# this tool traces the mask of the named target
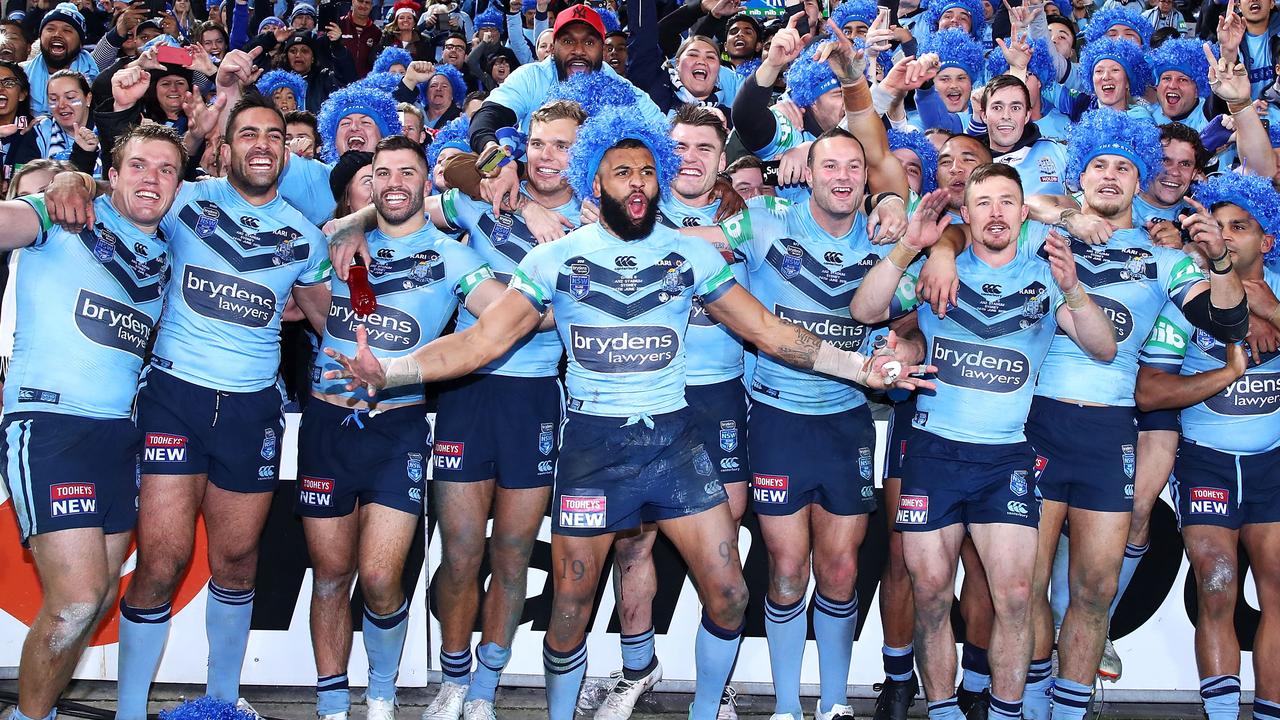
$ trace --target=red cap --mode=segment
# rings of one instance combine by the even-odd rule
[[[605,30],[603,22],[598,13],[588,5],[580,4],[564,10],[557,14],[553,30],[553,38],[559,35],[563,28],[573,22],[582,22],[588,25],[603,39],[605,35]]]

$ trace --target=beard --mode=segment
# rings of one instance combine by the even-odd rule
[[[568,79],[569,74],[566,66],[559,57],[555,56],[553,51],[552,57],[557,71],[558,80],[563,82]],[[601,60],[590,64],[589,72],[597,72],[601,70],[604,63],[602,58]]]
[[[407,204],[399,208],[389,209],[384,206],[381,196],[373,197],[375,208],[380,216],[392,225],[397,226],[402,224],[415,217],[423,215],[424,197],[422,192],[414,193],[406,188],[405,192],[410,196]]]
[[[655,226],[658,207],[656,197],[649,197],[645,213],[641,218],[634,220],[627,213],[624,203],[612,197],[607,192],[601,192],[600,212],[601,222],[610,230],[626,242],[641,239],[651,234]]]

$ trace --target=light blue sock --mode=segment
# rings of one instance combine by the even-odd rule
[[[1023,704],[1021,700],[1013,701],[1004,700],[991,693],[989,700],[988,720],[1021,720],[1023,716],[1022,714]]]
[[[655,630],[651,627],[644,632],[632,635],[622,634],[620,637],[621,651],[624,669],[639,672],[647,669],[653,661],[655,655],[654,644]]]
[[[1026,720],[1050,720],[1051,704],[1053,689],[1053,681],[1050,657],[1039,660],[1034,660],[1030,663],[1024,689],[1023,704],[1023,715]]]
[[[690,708],[690,720],[714,720],[719,712],[721,698],[736,660],[741,638],[742,625],[735,629],[720,628],[704,612],[695,642],[696,682],[694,700]]]
[[[1054,692],[1052,712],[1051,716],[1052,720],[1083,720],[1088,708],[1092,694],[1093,688],[1065,678],[1056,678],[1054,682]]]
[[[40,718],[32,718],[24,714],[15,706],[10,716],[10,720],[54,720],[57,715],[57,711],[55,707],[50,713]]]
[[[988,659],[987,650],[965,641],[962,650],[961,665],[963,670],[962,683],[963,689],[970,692],[979,693],[991,687],[990,667]]]
[[[965,720],[965,716],[960,709],[956,697],[954,696],[944,700],[928,703],[928,716],[929,720]]]
[[[813,624],[819,658],[820,682],[820,709],[828,713],[835,704],[848,705],[847,688],[855,630],[858,622],[858,596],[855,590],[851,599],[845,602],[833,601],[815,592]]]
[[[345,673],[336,675],[317,678],[317,715],[321,716],[346,712],[350,710],[349,684],[347,675]]]
[[[1240,712],[1240,681],[1237,675],[1220,675],[1202,679],[1200,685],[1200,692],[1205,710],[1209,720],[1237,720]]]
[[[1280,704],[1275,702],[1261,699],[1255,697],[1253,705],[1253,720],[1275,720],[1280,719]]]
[[[369,676],[366,697],[394,701],[396,694],[396,680],[407,633],[408,604],[406,599],[398,609],[387,615],[376,615],[369,607],[365,606],[362,626],[364,642],[369,663]]]
[[[473,660],[471,650],[468,646],[457,652],[448,652],[442,648],[439,655],[443,681],[467,686],[471,680]]]
[[[905,682],[911,679],[914,674],[914,659],[913,644],[909,644],[901,649],[882,644],[882,661],[887,679],[899,682]]]
[[[494,643],[485,643],[477,648],[476,655],[479,665],[473,674],[466,698],[467,701],[481,699],[494,703],[496,696],[496,691],[501,675],[511,656],[511,650]]]
[[[1070,600],[1069,579],[1069,539],[1065,531],[1060,536],[1051,572],[1050,603],[1054,626],[1055,630],[1061,627]]]
[[[579,692],[586,672],[587,651],[584,637],[577,647],[565,653],[560,653],[552,649],[544,643],[543,655],[548,709],[550,720],[573,720]]]
[[[1108,617],[1113,616],[1120,601],[1133,578],[1137,568],[1149,547],[1149,543],[1141,546],[1127,544],[1119,576],[1119,581],[1116,595],[1110,607]]]
[[[146,720],[149,689],[161,658],[169,631],[171,616],[171,604],[167,603],[155,608],[135,608],[128,605],[122,600],[120,604],[120,639],[118,659],[118,703],[116,717],[120,720]]]
[[[240,698],[239,687],[244,658],[246,653],[255,593],[254,589],[240,590],[225,589],[210,581],[206,609],[206,629],[209,651],[207,695],[233,704]]]
[[[766,596],[765,604],[766,630],[775,698],[775,714],[792,713],[798,715],[802,713],[799,691],[802,664],[808,627],[803,597],[791,605],[779,606]]]

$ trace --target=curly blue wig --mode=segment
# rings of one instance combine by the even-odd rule
[[[958,28],[932,33],[927,40],[920,45],[920,54],[929,53],[936,53],[940,61],[939,72],[951,68],[958,68],[965,72],[974,84],[981,82],[984,54],[981,46],[967,34]]]
[[[1210,210],[1221,204],[1233,204],[1248,212],[1260,225],[1264,234],[1280,238],[1280,192],[1276,191],[1270,178],[1254,175],[1244,175],[1232,172],[1221,172],[1213,175],[1197,185],[1193,194],[1196,200]],[[1280,257],[1280,247],[1273,246],[1263,260],[1268,264],[1274,264]]]
[[[460,71],[453,66],[446,63],[435,64],[435,74],[424,83],[419,84],[419,95],[421,104],[425,107],[427,103],[426,92],[427,85],[435,75],[443,75],[449,83],[452,90],[454,105],[461,106],[466,98],[467,92],[466,82]]]
[[[818,43],[803,52],[790,66],[784,74],[789,98],[802,108],[810,108],[824,93],[839,87],[839,82],[827,63],[816,59],[822,44]]]
[[[400,84],[403,77],[401,74],[388,72],[374,72],[349,85],[349,87],[360,87],[373,89],[390,94],[394,94],[396,87]]]
[[[306,105],[306,82],[303,77],[293,72],[277,69],[264,73],[259,79],[256,84],[258,91],[268,98],[272,98],[275,91],[283,87],[290,89],[294,95],[295,101],[299,109],[304,109]]]
[[[1271,122],[1268,127],[1269,138],[1272,149],[1280,148],[1280,123]]]
[[[1030,75],[1036,77],[1043,87],[1047,87],[1057,79],[1048,40],[1041,38],[1031,41],[1032,55],[1027,70]],[[1009,66],[1002,53],[997,49],[988,55],[986,67],[989,79],[1008,72]]]
[[[478,31],[483,28],[489,27],[501,30],[504,24],[504,18],[502,13],[491,6],[490,8],[476,15],[473,22],[474,29]]]
[[[1109,30],[1116,25],[1122,25],[1133,29],[1141,38],[1143,48],[1149,45],[1154,29],[1151,23],[1142,16],[1139,10],[1117,5],[1094,14],[1090,20],[1085,30],[1086,44],[1090,44],[1106,35]]]
[[[1103,37],[1096,41],[1088,43],[1082,52],[1080,62],[1082,79],[1092,92],[1092,74],[1097,63],[1103,60],[1113,60],[1122,67],[1129,81],[1129,93],[1131,97],[1141,97],[1151,83],[1150,71],[1145,61],[1143,49],[1129,41]]]
[[[428,172],[430,176],[443,151],[447,149],[456,149],[466,152],[471,152],[471,147],[469,141],[470,130],[468,117],[463,114],[448,123],[437,133],[432,141],[426,148],[426,157],[428,165]]]
[[[831,18],[839,28],[843,29],[850,22],[861,22],[868,26],[874,22],[878,12],[878,8],[875,0],[846,0],[831,12]]]
[[[610,107],[624,108],[634,105],[637,101],[633,85],[628,81],[618,76],[601,72],[590,73],[576,73],[565,80],[552,87],[548,93],[547,100],[571,100],[578,103],[589,116],[593,116]]]
[[[339,123],[343,118],[353,114],[364,114],[371,118],[379,128],[383,137],[401,133],[402,129],[395,100],[389,93],[362,84],[354,84],[331,94],[322,106],[317,121],[322,144],[323,161],[334,164],[340,156],[336,144],[336,136]]]
[[[372,72],[388,72],[391,66],[398,64],[407,68],[412,61],[412,57],[409,52],[399,47],[393,46],[389,46],[381,51],[378,55],[372,67]]]
[[[1157,48],[1148,52],[1146,58],[1154,82],[1158,82],[1163,73],[1171,70],[1179,72],[1191,78],[1196,84],[1199,98],[1209,97],[1211,91],[1208,80],[1208,63],[1204,54],[1201,40],[1176,38],[1167,40]]]
[[[237,708],[235,704],[206,696],[196,699],[186,701],[174,709],[159,712],[161,720],[252,720],[255,716],[248,711]]]
[[[909,150],[914,153],[920,161],[922,170],[920,196],[937,189],[937,173],[938,155],[933,145],[924,134],[916,130],[902,131],[891,129],[887,131],[890,151],[901,149]]]
[[[955,8],[961,9],[968,13],[971,21],[971,29],[969,34],[975,39],[982,39],[986,26],[985,12],[981,0],[932,0],[927,9],[927,27],[933,31],[937,30],[939,20],[946,11]]]
[[[579,130],[576,141],[570,152],[569,164],[565,173],[578,198],[597,200],[593,185],[599,166],[606,152],[624,140],[635,140],[641,142],[652,153],[658,173],[658,181],[662,197],[667,197],[681,162],[665,125],[655,126],[647,124],[640,114],[617,109],[607,109],[589,118]]]
[[[733,71],[743,78],[748,77],[758,69],[762,63],[759,58],[755,58],[746,61],[736,67]]]
[[[621,30],[621,22],[616,13],[606,8],[595,8],[604,26],[606,34]]]
[[[1115,155],[1126,158],[1135,165],[1138,171],[1142,188],[1146,189],[1155,176],[1162,170],[1164,153],[1158,128],[1154,125],[1108,108],[1099,108],[1086,113],[1070,131],[1067,153],[1068,159],[1065,174],[1066,178],[1074,183],[1078,181],[1084,169],[1094,158],[1105,155]]]

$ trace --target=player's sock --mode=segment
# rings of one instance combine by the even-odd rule
[[[909,644],[901,648],[897,648],[886,645],[882,645],[882,658],[885,674],[888,679],[900,682],[909,681],[914,674],[914,659],[913,644]]]
[[[1088,708],[1092,694],[1093,688],[1065,678],[1056,678],[1054,682],[1053,707],[1051,716],[1052,720],[1083,720]]]
[[[385,700],[394,700],[396,696],[396,680],[407,633],[408,604],[406,599],[398,609],[387,615],[376,614],[366,604],[362,626],[365,647],[369,663],[369,676],[366,697]]]
[[[717,718],[720,706],[720,700],[736,660],[741,638],[742,625],[732,630],[717,626],[704,611],[695,642],[696,681],[694,701],[690,707],[690,719]]]
[[[462,685],[467,685],[471,682],[472,666],[473,662],[471,650],[469,646],[457,652],[447,652],[442,647],[439,658],[441,663],[442,681]]]
[[[1121,567],[1117,591],[1109,610],[1109,618],[1113,616],[1119,603],[1130,583],[1142,558],[1149,548],[1149,543],[1138,546],[1127,543]]]
[[[247,646],[255,592],[253,588],[242,590],[222,588],[210,580],[206,609],[206,629],[209,651],[207,695],[234,704],[239,698],[240,679]]]
[[[149,689],[156,672],[168,636],[171,616],[171,604],[167,603],[154,608],[136,608],[128,605],[122,600],[120,604],[120,639],[118,661],[118,703],[116,717],[120,720],[145,720]]]
[[[775,714],[793,713],[800,716],[802,710],[799,693],[801,669],[808,627],[803,597],[790,605],[778,605],[766,596],[765,604],[766,630],[775,697]]]
[[[10,720],[55,720],[57,714],[56,707],[48,713],[48,714],[38,718],[32,718],[24,714],[16,707],[14,707],[10,716],[9,715]]]
[[[1202,679],[1200,685],[1200,693],[1208,720],[1235,720],[1239,717],[1240,701],[1240,681],[1237,675],[1219,675]]]
[[[1255,697],[1252,716],[1254,720],[1275,720],[1280,719],[1280,706],[1277,702],[1261,699]]]
[[[1051,663],[1050,657],[1039,660],[1033,660],[1029,666],[1023,697],[1023,713],[1026,720],[1049,720],[1053,683]]]
[[[318,717],[350,711],[350,702],[348,676],[344,673],[318,678],[316,687],[317,693],[317,703],[316,710]]]
[[[965,641],[963,645],[961,663],[963,671],[962,686],[966,691],[978,693],[989,688],[991,684],[990,669],[987,650]]]
[[[1023,704],[1021,700],[1013,701],[1003,700],[994,694],[990,694],[989,699],[988,720],[1021,720],[1023,716],[1022,714]]]
[[[834,705],[848,705],[847,690],[854,635],[858,620],[858,596],[855,589],[852,599],[842,602],[828,599],[819,592],[815,593],[813,622],[819,658],[820,684],[820,707],[823,712],[829,712]]]
[[[1069,579],[1069,539],[1065,532],[1060,536],[1051,571],[1050,601],[1054,630],[1061,627],[1070,600]]]
[[[622,634],[620,640],[624,674],[628,671],[640,674],[630,679],[637,679],[649,671],[655,658],[654,644],[655,630],[651,627],[640,633],[632,635]]]
[[[587,651],[585,637],[576,647],[563,653],[554,650],[544,643],[543,653],[547,700],[550,720],[572,720],[576,709],[578,696],[586,670]]]
[[[480,645],[477,649],[476,656],[479,665],[473,675],[466,698],[467,701],[478,699],[486,700],[491,703],[495,701],[497,687],[502,673],[511,657],[511,650],[491,642]]]
[[[954,695],[944,700],[928,703],[928,716],[929,720],[966,720],[958,705],[957,699]]]

